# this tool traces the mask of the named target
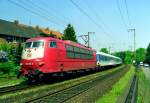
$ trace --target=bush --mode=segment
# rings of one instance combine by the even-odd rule
[[[2,43],[0,43],[0,50],[2,50],[8,53],[9,52],[11,51],[12,47],[12,45],[6,42]]]
[[[21,44],[22,43],[12,43],[12,44],[5,42],[0,42],[0,62],[7,62],[8,59],[8,61],[12,61],[16,64],[19,65],[20,64],[21,56],[22,51],[23,47]],[[6,58],[1,58],[1,57],[5,57]]]
[[[15,64],[19,65],[20,63],[21,57],[23,46],[19,43],[20,44],[16,47],[16,51],[14,56],[14,60]]]
[[[0,63],[0,72],[2,72],[4,74],[10,74],[10,72],[15,72],[14,67],[15,69],[15,64],[12,62],[2,62],[4,63]]]
[[[3,59],[1,60],[0,61],[1,62],[5,62],[10,58],[12,47],[12,45],[6,42],[0,42],[0,59]]]

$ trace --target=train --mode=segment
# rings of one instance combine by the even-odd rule
[[[79,43],[74,42],[67,40],[60,40],[55,38],[49,37],[39,37],[35,38],[32,38],[27,40],[24,44],[21,61],[20,66],[21,64],[21,68],[19,72],[18,77],[20,77],[20,75],[23,75],[29,79],[27,80],[34,80],[39,78],[45,75],[49,75],[59,73],[63,73],[76,71],[83,70],[87,70],[104,67],[105,66],[118,65],[122,63],[121,59],[117,57],[107,54],[99,52],[95,53],[97,52],[91,48],[85,46]]]
[[[105,53],[101,52],[97,52],[96,54],[97,66],[100,67],[112,66],[116,66],[122,64],[122,59],[118,57]]]

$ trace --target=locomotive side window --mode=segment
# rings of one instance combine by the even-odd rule
[[[74,47],[74,51],[79,53],[80,51],[80,50],[78,47]]]
[[[49,45],[50,47],[55,48],[57,47],[57,43],[55,41],[51,41]]]
[[[67,57],[70,58],[74,58],[75,57],[74,52],[73,46],[69,45],[65,45],[65,47],[67,51]]]
[[[66,46],[67,51],[73,51],[73,46],[67,45]]]
[[[69,45],[65,45],[65,46],[67,53],[67,57],[70,58],[83,59],[92,59],[93,57],[93,51],[92,51],[85,49],[74,46]]]
[[[35,43],[34,41],[32,47],[35,48],[42,47],[44,44],[44,42],[40,41],[36,41]]]
[[[74,47],[75,57],[73,58],[80,58],[80,48],[76,47]]]

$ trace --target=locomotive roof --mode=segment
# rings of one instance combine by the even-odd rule
[[[116,56],[105,53],[101,52],[97,52],[96,54],[104,55],[105,56],[112,57],[118,59],[122,60],[120,59],[122,58],[116,57]]]
[[[69,40],[64,40],[64,43],[74,46],[81,47],[79,48],[84,48],[89,50],[93,50],[94,51],[92,48],[88,48],[88,47],[79,43],[74,42]]]
[[[35,38],[31,38],[26,41],[27,42],[39,40],[55,40],[60,42],[64,42],[66,44],[78,47],[90,50],[91,50],[95,51],[91,48],[89,48],[84,45],[83,45],[79,43],[73,42],[69,40],[60,40],[55,38],[49,37],[37,37]]]
[[[27,40],[27,42],[31,41],[42,40],[54,40],[58,41],[59,39],[54,38],[50,37],[37,37],[35,38],[31,38]]]

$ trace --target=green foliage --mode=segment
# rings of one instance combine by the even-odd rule
[[[42,33],[39,34],[44,37],[48,37],[48,34],[42,32]]]
[[[108,52],[107,48],[102,48],[101,47],[100,52],[107,53],[108,53]]]
[[[45,37],[49,37],[56,38],[56,35],[52,34],[53,33],[48,34],[44,33],[40,33],[41,36]]]
[[[132,64],[133,62],[134,53],[131,51],[126,51],[125,56],[124,62],[127,64]]]
[[[125,60],[126,54],[125,56],[126,52],[124,51],[119,51],[121,52],[116,52],[112,55],[114,55],[122,59],[123,62],[125,62]]]
[[[0,67],[0,73],[11,75],[11,74],[15,74],[17,70],[20,63],[21,55],[22,51],[22,47],[20,43],[19,45],[17,44],[12,44],[5,42],[1,42],[0,44],[0,48],[1,54],[2,52],[4,56],[4,53],[8,54],[4,57],[6,58],[1,58]]]
[[[20,64],[21,56],[23,47],[20,42],[19,44],[16,48],[15,47],[16,51],[14,55],[15,60],[14,58],[15,65],[16,64],[20,65],[18,64]]]
[[[7,59],[10,59],[12,54],[11,53],[12,49],[12,45],[9,43],[5,42],[1,42],[0,45],[0,51],[4,52],[8,55],[6,55]]]
[[[4,40],[6,39],[0,38],[0,45],[2,43],[6,43],[8,41]]]
[[[10,72],[14,72],[15,70],[14,71],[15,65],[13,62],[2,62],[4,63],[0,63],[0,72],[2,72],[4,74],[9,74]]]
[[[74,42],[78,42],[77,41],[74,28],[71,24],[68,24],[67,28],[64,30],[64,34],[63,39],[66,40],[70,40]]]
[[[146,61],[149,65],[150,63],[150,42],[147,48],[147,51],[145,59],[145,63]]]
[[[49,37],[56,38],[56,35],[52,34],[52,32],[48,35],[51,36]]]
[[[21,55],[23,47],[22,47],[21,43],[20,43],[16,45],[15,45],[5,42],[1,43],[0,44],[0,50],[1,50],[7,53],[8,55],[7,54],[8,60],[13,61],[17,64],[19,64],[20,63]]]
[[[134,52],[130,51],[123,51],[119,52],[116,52],[112,54],[114,55],[121,58],[122,59],[123,63],[128,64],[132,64],[133,62]]]
[[[142,63],[145,59],[146,51],[144,48],[138,48],[136,51],[136,62],[138,63],[142,61]]]
[[[6,42],[2,42],[1,44],[0,42],[0,50],[7,52],[7,53],[11,51],[12,47],[12,45]]]
[[[115,52],[114,55],[121,58],[122,59],[124,63],[128,64],[132,64],[134,59],[134,52],[132,51],[121,51],[119,52]],[[136,62],[138,63],[145,60],[145,58],[146,50],[143,48],[138,48],[136,51]]]

